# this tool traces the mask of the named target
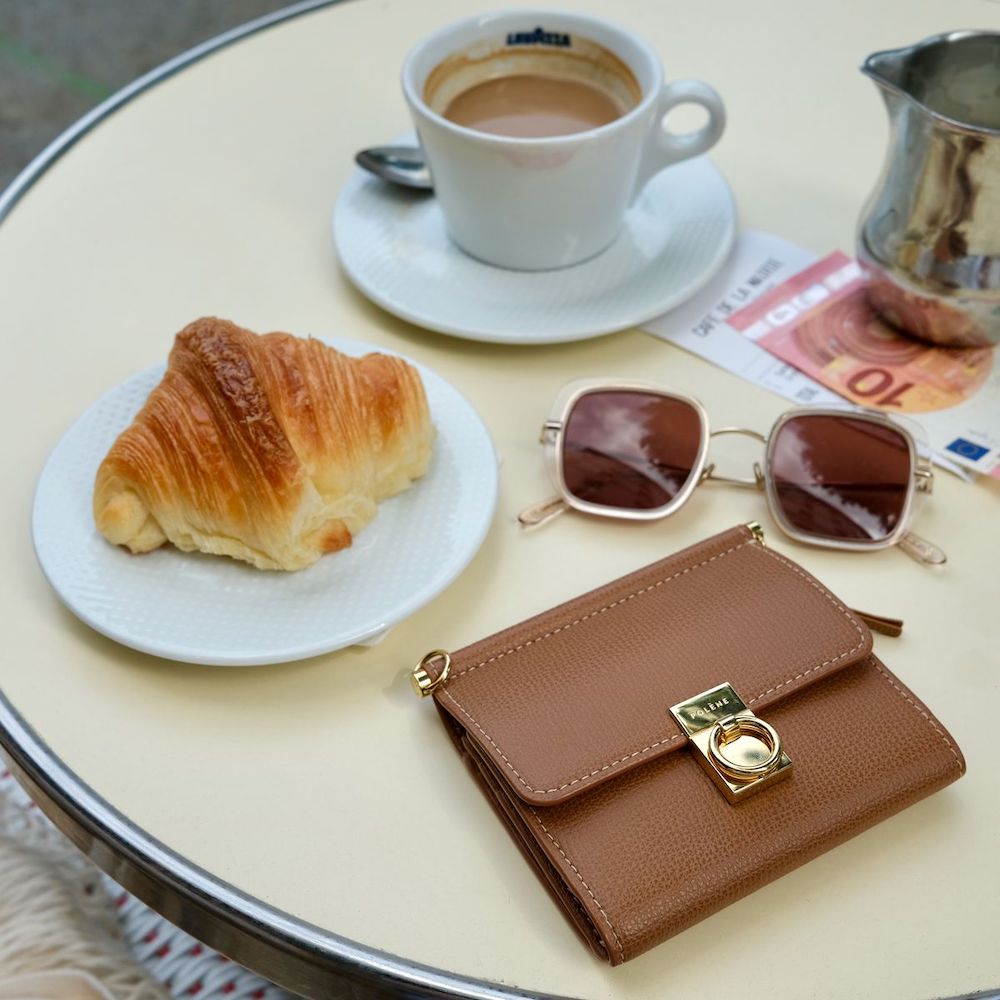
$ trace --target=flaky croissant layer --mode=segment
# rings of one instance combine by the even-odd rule
[[[97,472],[93,502],[96,527],[107,539],[136,553],[150,551],[168,541],[184,551],[198,550],[244,560],[261,569],[297,570],[312,564],[324,553],[342,549],[376,515],[377,502],[403,490],[427,471],[434,433],[420,375],[406,360],[377,353],[353,359],[314,339],[301,339],[285,333],[258,335],[225,320],[207,316],[188,325],[177,335],[165,374],[131,424],[114,443]]]

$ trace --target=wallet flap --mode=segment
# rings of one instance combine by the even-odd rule
[[[755,713],[830,674],[867,658],[872,648],[871,633],[859,619],[812,576],[759,541],[741,525],[454,653],[449,678],[434,694],[438,707],[494,761],[497,770],[521,799],[539,805],[559,803],[648,760],[684,746],[687,740],[670,714],[670,706],[727,681]]]

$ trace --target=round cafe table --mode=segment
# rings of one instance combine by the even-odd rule
[[[568,378],[613,375],[652,378],[701,398],[716,423],[767,428],[786,402],[636,330],[560,346],[493,346],[426,332],[373,307],[344,280],[330,240],[330,211],[358,149],[407,131],[397,72],[409,45],[438,25],[470,12],[469,0],[364,0],[299,7],[188,54],[113,99],[44,154],[5,194],[0,240],[4,453],[0,743],[42,808],[99,864],[170,918],[223,952],[304,996],[556,996],[601,1000],[714,995],[907,998],[958,994],[1000,985],[1000,862],[994,728],[987,713],[997,699],[996,554],[1000,549],[997,480],[969,485],[942,473],[919,528],[951,557],[941,572],[921,567],[896,550],[864,556],[798,547],[769,529],[769,541],[807,567],[850,604],[907,620],[902,639],[876,638],[876,649],[952,731],[969,761],[964,779],[617,969],[589,956],[471,782],[431,707],[413,698],[405,672],[427,648],[456,648],[731,525],[767,517],[760,494],[706,486],[672,519],[639,527],[569,516],[538,533],[519,533],[515,512],[549,492],[536,435],[556,391]],[[254,328],[345,336],[402,351],[440,373],[476,405],[502,457],[499,509],[484,545],[457,583],[375,645],[282,665],[224,669],[164,661],[132,651],[93,632],[62,607],[34,562],[29,527],[33,488],[46,457],[73,419],[111,386],[166,356],[174,333],[193,318],[211,312]],[[958,26],[1000,27],[1000,6],[981,0],[755,4],[710,0],[688,5],[619,0],[613,18],[649,38],[671,76],[705,77],[725,96],[730,125],[712,157],[732,185],[743,227],[770,230],[819,253],[853,246],[854,223],[883,161],[888,131],[878,94],[855,69],[865,54]],[[759,456],[734,452],[733,475]],[[573,7],[601,15],[608,5],[582,0]]]

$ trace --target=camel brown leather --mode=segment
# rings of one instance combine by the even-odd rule
[[[954,740],[921,702],[872,654],[872,637],[864,622],[802,568],[754,539],[748,528],[738,526],[452,654],[451,673],[433,697],[459,750],[527,858],[592,949],[612,965],[620,964],[961,776],[966,764]],[[776,728],[793,763],[790,777],[737,804],[730,804],[701,767],[668,709],[673,705],[727,681],[755,713]]]

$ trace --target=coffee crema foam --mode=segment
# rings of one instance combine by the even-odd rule
[[[575,35],[571,47],[509,46],[502,41],[481,42],[440,62],[428,76],[423,89],[424,100],[432,110],[462,126],[499,135],[528,138],[564,135],[589,130],[617,119],[634,108],[642,99],[642,91],[631,69],[607,48]]]
[[[535,138],[573,134],[602,126],[616,120],[627,110],[607,92],[583,80],[523,74],[497,77],[480,83],[458,95],[444,111],[444,117],[462,126],[498,135],[525,138]]]

